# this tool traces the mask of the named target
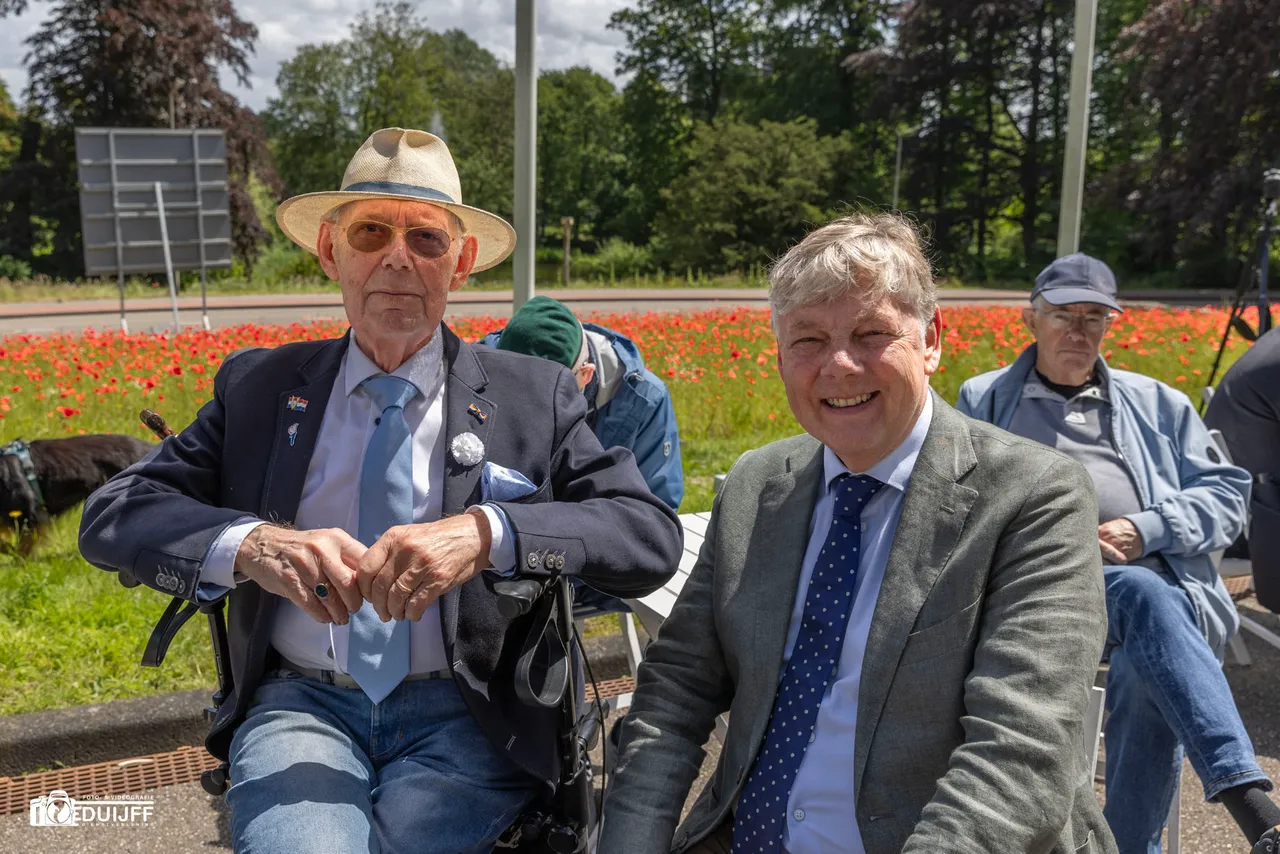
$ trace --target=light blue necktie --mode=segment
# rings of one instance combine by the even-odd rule
[[[413,523],[413,499],[412,443],[403,408],[419,391],[410,381],[382,373],[365,380],[361,386],[382,413],[365,452],[360,475],[358,514],[358,540],[370,547],[391,527]],[[348,672],[374,703],[382,702],[409,673],[410,625],[408,621],[382,622],[367,600],[349,622]]]
[[[797,639],[777,692],[764,743],[738,801],[734,817],[732,854],[770,854],[781,850],[787,819],[786,812],[791,789],[809,744],[813,741],[819,709],[839,662],[856,586],[861,546],[861,511],[884,483],[865,475],[844,475],[836,482],[832,523],[811,575]]]

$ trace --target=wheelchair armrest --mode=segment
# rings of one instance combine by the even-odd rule
[[[508,619],[514,619],[530,612],[536,602],[546,590],[547,580],[518,579],[495,582],[493,589],[498,598],[498,607],[501,614]]]

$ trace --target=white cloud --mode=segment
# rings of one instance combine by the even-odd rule
[[[275,92],[275,79],[281,62],[291,58],[301,44],[342,39],[358,13],[374,7],[372,0],[238,0],[239,15],[257,25],[259,32],[256,53],[251,59],[250,89],[226,77],[222,84],[248,106],[259,110]],[[615,80],[615,55],[624,42],[620,33],[606,29],[611,12],[631,4],[632,0],[538,0],[538,62],[541,69],[584,65]],[[512,0],[422,0],[416,5],[430,27],[437,30],[461,29],[503,61],[514,63],[514,26],[515,4]],[[20,100],[28,80],[22,62],[27,50],[23,42],[49,14],[50,2],[33,2],[25,15],[0,22],[0,74],[14,97]]]

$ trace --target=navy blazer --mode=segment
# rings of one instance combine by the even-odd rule
[[[201,563],[220,534],[245,513],[285,525],[293,522],[330,393],[351,337],[242,351],[226,359],[215,377],[214,394],[189,426],[95,492],[85,504],[78,543],[85,558],[100,569],[124,571],[156,590],[192,600]],[[510,520],[519,571],[537,575],[571,573],[605,593],[629,599],[649,594],[674,575],[683,543],[676,514],[649,492],[629,450],[603,450],[585,420],[586,405],[569,370],[551,361],[466,344],[442,323],[447,379],[445,428],[448,438],[470,431],[483,440],[485,460],[518,470],[539,486],[535,493],[520,501],[498,503]],[[444,644],[462,697],[493,745],[548,785],[559,777],[559,711],[524,706],[514,692],[514,668],[530,617],[507,620],[498,610],[488,574],[483,573],[441,598]],[[230,593],[227,614],[234,690],[223,702],[205,741],[211,754],[226,760],[234,729],[243,718],[266,669],[273,612],[280,598],[244,581]],[[442,513],[454,515],[479,502],[481,465],[465,467],[447,458]],[[293,445],[286,431],[298,424]]]

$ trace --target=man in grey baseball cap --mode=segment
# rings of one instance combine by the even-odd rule
[[[1117,312],[1123,311],[1116,299],[1117,289],[1115,277],[1110,268],[1102,261],[1082,253],[1075,253],[1055,260],[1038,275],[1031,297],[1033,305],[1039,299],[1055,307],[1079,304],[1104,305]]]
[[[1158,849],[1185,752],[1200,778],[1206,799],[1223,804],[1257,851],[1269,851],[1280,834],[1280,809],[1266,796],[1273,784],[1260,767],[1219,664],[1225,645],[1239,627],[1238,615],[1209,555],[1232,542],[1244,526],[1250,476],[1244,470],[1225,463],[1186,394],[1147,376],[1109,368],[1099,351],[1117,310],[1115,276],[1104,262],[1080,253],[1055,260],[1039,275],[1022,319],[1036,339],[1011,366],[967,380],[960,392],[959,411],[1056,448],[1084,465],[1094,484],[1099,512],[1098,543],[1102,555],[1108,617],[1106,816],[1121,854],[1143,854]]]

